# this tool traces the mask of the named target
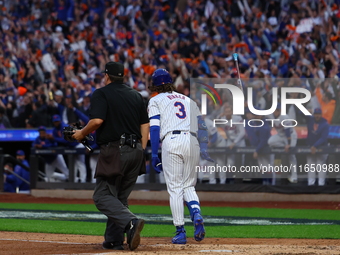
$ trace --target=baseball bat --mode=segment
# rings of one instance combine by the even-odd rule
[[[233,57],[236,67],[238,75],[238,79],[237,82],[241,90],[243,91],[242,83],[241,81],[239,68],[238,59],[238,55],[237,53],[233,53]]]

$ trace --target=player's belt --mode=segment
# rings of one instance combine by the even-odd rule
[[[185,133],[189,133],[193,136],[197,138],[197,137],[196,133],[187,131],[183,131],[175,130],[176,131],[171,131],[166,134],[162,139],[162,142],[168,134],[178,134]]]
[[[185,133],[189,133],[186,131],[182,131],[176,130],[171,132],[173,133],[171,134],[181,134],[181,132]],[[195,137],[197,137],[196,133],[192,132],[190,132],[191,135]]]

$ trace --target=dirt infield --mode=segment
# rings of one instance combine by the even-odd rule
[[[248,239],[232,238],[228,239],[222,238],[206,238],[200,244],[194,241],[189,239],[187,245],[171,245],[171,238],[142,238],[141,245],[133,252],[141,255],[160,254],[174,254],[178,255],[191,254],[206,254],[210,253],[217,254],[245,254],[249,255],[266,254],[270,255],[307,254],[340,254],[339,240],[284,239]],[[61,254],[126,254],[130,252],[126,246],[124,251],[115,251],[103,250],[101,247],[102,237],[98,236],[68,235],[31,233],[4,232],[0,232],[0,245],[1,249],[0,254],[13,255],[22,255]]]
[[[322,239],[323,240],[307,239],[272,239],[212,238],[206,238],[200,244],[189,238],[187,245],[171,245],[171,238],[143,238],[140,246],[134,252],[142,255],[157,254],[174,254],[178,255],[187,254],[245,254],[249,255],[266,254],[270,255],[307,254],[340,254],[340,244],[339,240]],[[48,254],[126,254],[130,252],[126,246],[124,251],[116,251],[104,250],[100,247],[104,237],[98,236],[94,236],[55,234],[27,233],[8,232],[0,232],[0,254],[10,255],[31,254],[37,255]],[[205,202],[201,204],[204,206],[221,206],[244,207],[285,208],[299,208],[318,209],[339,210],[340,206],[339,201],[335,202],[320,202],[316,203],[306,202],[293,203],[289,202],[226,202],[222,203],[218,202]],[[93,200],[77,199],[72,199],[38,198],[24,194],[0,194],[0,202],[15,203],[50,203],[91,204]],[[130,204],[147,204],[168,205],[168,201],[130,201]]]
[[[278,208],[301,209],[319,209],[336,210],[340,210],[340,201],[324,202],[262,202],[264,201],[258,202],[211,202],[203,201],[200,206],[227,207],[243,207],[250,208],[248,207],[271,208]],[[93,199],[72,199],[58,198],[40,197],[36,197],[26,194],[0,193],[0,203],[49,203],[72,204],[93,204]],[[143,200],[129,200],[129,205],[169,205],[169,201]]]

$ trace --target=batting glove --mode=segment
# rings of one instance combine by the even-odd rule
[[[207,151],[207,143],[200,143],[200,155],[203,160],[208,160],[206,161],[214,162],[214,161],[209,155]]]
[[[203,150],[201,150],[200,153],[201,158],[204,160],[206,160],[210,162],[215,162],[209,155],[207,151]]]
[[[152,165],[154,169],[158,174],[162,172],[163,171],[162,166],[161,160],[157,157],[152,157],[151,162],[152,160]]]

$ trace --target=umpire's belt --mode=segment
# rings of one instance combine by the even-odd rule
[[[141,142],[136,135],[127,135],[123,134],[121,137],[121,139],[117,141],[114,141],[103,144],[101,145],[108,146],[119,146],[128,145],[133,148],[136,148],[137,143],[139,143]]]
[[[196,133],[192,132],[184,131],[174,130],[176,131],[173,131],[166,134],[177,134],[186,133],[190,133],[192,136],[197,137]],[[164,140],[166,136],[165,135],[162,141]]]
[[[137,143],[140,143],[140,141],[137,136],[138,135],[133,134],[129,135],[131,134],[125,134],[125,133],[121,135],[120,142],[120,146],[127,145],[128,145],[133,148],[136,148]]]

